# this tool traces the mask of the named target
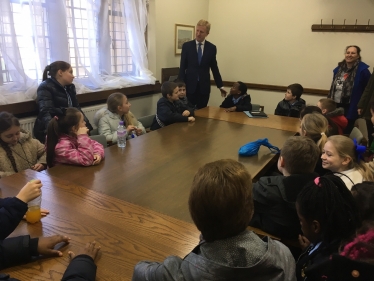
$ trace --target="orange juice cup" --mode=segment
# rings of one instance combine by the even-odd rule
[[[30,206],[28,209],[27,213],[26,211],[26,221],[30,223],[35,223],[40,221],[41,219],[41,211],[40,206]]]
[[[30,223],[35,223],[41,220],[41,202],[42,198],[41,195],[28,202],[28,210],[26,213],[26,221]]]

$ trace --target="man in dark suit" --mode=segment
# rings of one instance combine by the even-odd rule
[[[206,107],[208,103],[210,94],[210,74],[209,70],[211,69],[213,74],[214,79],[217,86],[220,89],[222,97],[225,97],[227,93],[224,89],[216,58],[217,49],[215,45],[205,40],[206,36],[208,36],[210,29],[210,23],[205,20],[201,20],[197,23],[196,30],[196,39],[183,44],[182,49],[180,65],[179,79],[184,81],[186,85],[187,95],[188,101],[198,109],[201,108]]]

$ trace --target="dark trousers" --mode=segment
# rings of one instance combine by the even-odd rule
[[[197,109],[203,108],[207,106],[209,100],[210,94],[208,93],[202,93],[200,89],[200,84],[198,81],[195,92],[191,94],[187,94],[187,98],[190,103]]]

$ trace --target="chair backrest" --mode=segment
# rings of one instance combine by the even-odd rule
[[[357,143],[360,144],[364,136],[363,135],[360,130],[356,127],[354,127],[351,132],[349,136],[352,140],[356,139]]]
[[[98,128],[96,128],[90,131],[90,136],[92,136],[99,135]]]
[[[263,113],[264,109],[264,106],[262,106],[258,104],[252,104],[252,111],[262,111]]]
[[[145,116],[138,118],[138,121],[140,121],[146,129],[150,128],[154,119],[155,115],[147,115],[149,116]]]
[[[369,139],[368,136],[367,124],[365,119],[364,118],[360,118],[355,121],[355,127],[356,127],[360,130],[363,135],[364,138],[368,140]]]
[[[96,112],[94,116],[94,120],[93,120],[96,127],[98,127],[100,119],[104,116],[105,111],[107,110],[107,106],[105,106],[103,107]]]
[[[104,149],[105,148],[107,147],[107,143],[106,138],[104,135],[93,135],[89,137],[91,138],[91,139],[96,141],[103,145]]]

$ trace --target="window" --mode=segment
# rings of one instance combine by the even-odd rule
[[[146,17],[146,0],[13,0],[0,2],[0,102],[12,93],[18,93],[20,99],[29,98],[31,91],[36,98],[36,89],[42,78],[42,73],[46,65],[57,60],[63,60],[71,63],[76,79],[74,83],[78,86],[78,93],[86,92],[97,89],[103,90],[155,82],[155,79],[147,69],[145,37]],[[126,21],[126,15],[131,15],[131,22]],[[131,46],[129,42],[129,35],[131,35]]]
[[[132,73],[133,65],[132,63],[131,52],[128,45],[128,34],[124,27],[125,27],[125,20],[122,14],[120,6],[120,0],[111,0],[109,4],[109,25],[110,35],[112,39],[111,52],[111,57],[112,73],[119,74],[127,74]]]
[[[5,67],[5,63],[0,50],[0,85],[1,85],[7,82],[11,82],[11,77],[10,79],[9,73],[6,69]]]
[[[68,21],[68,29],[69,55],[72,68],[76,77],[87,77],[89,72],[91,68],[89,57],[88,41],[87,24],[87,20],[86,1],[76,0],[67,0],[66,5]]]
[[[35,27],[38,31],[42,38],[42,40],[40,40],[39,36],[34,36],[32,28],[33,28],[32,20],[30,14],[30,8],[28,3],[21,4],[17,3],[12,3],[12,8],[15,32],[21,59],[22,61],[24,71],[27,76],[32,79],[37,79],[42,77],[38,70],[38,60],[35,59],[35,56],[38,56],[37,47],[37,43],[43,42],[46,52],[49,52],[48,35],[48,29],[46,20],[46,17],[39,17],[35,22]],[[44,5],[46,1],[42,1],[41,11],[41,15],[46,15],[46,10]]]
[[[24,72],[30,79],[38,79],[42,76],[39,71],[38,62],[34,57],[39,55],[37,51],[37,44],[43,43],[46,52],[49,57],[48,29],[46,17],[38,17],[33,26],[30,14],[30,8],[27,2],[20,4],[19,1],[13,0],[10,7],[11,8],[12,18],[1,18],[5,20],[0,23],[1,27],[1,35],[2,43],[7,45],[7,48],[11,48],[12,43],[16,42],[18,48],[13,48],[12,52],[17,52],[17,54],[13,54],[13,57],[20,57]],[[0,51],[2,77],[1,78],[1,84],[13,81],[12,76],[7,69],[5,61]],[[40,2],[39,7],[34,7],[34,9],[42,9],[41,13],[46,15],[45,0]],[[34,36],[33,29],[34,25],[37,31],[37,36]]]

